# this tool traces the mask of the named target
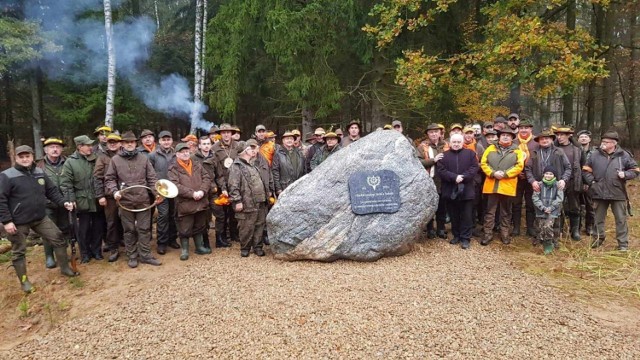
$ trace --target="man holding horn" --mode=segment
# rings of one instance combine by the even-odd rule
[[[151,239],[151,213],[150,209],[139,211],[130,211],[144,209],[149,201],[149,190],[156,196],[156,204],[160,203],[165,199],[158,195],[155,186],[157,179],[155,170],[146,156],[138,152],[136,145],[137,138],[132,131],[126,131],[121,138],[122,150],[112,158],[105,176],[106,195],[111,195],[121,206],[120,216],[124,231],[124,238],[129,267],[136,268],[139,262],[157,266],[162,264],[152,256],[150,247]],[[125,189],[136,185],[141,185],[148,188],[138,187],[127,190]]]

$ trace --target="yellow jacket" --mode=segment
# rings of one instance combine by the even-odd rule
[[[483,187],[483,194],[500,194],[515,197],[518,179],[518,175],[524,170],[525,154],[516,145],[512,144],[509,148],[503,149],[493,144],[487,148],[482,157],[481,162],[481,169],[487,175]],[[505,172],[504,178],[499,180],[494,177],[494,173],[500,170]]]

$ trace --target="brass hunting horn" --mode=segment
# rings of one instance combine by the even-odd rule
[[[178,189],[176,185],[170,181],[165,179],[159,179],[155,185],[155,190],[159,193],[158,197],[171,198],[177,197],[178,193]],[[148,210],[152,208],[156,205],[155,201],[146,207],[141,209],[130,209],[120,204],[120,200],[117,201],[118,206],[123,209],[130,212],[142,212]],[[128,187],[127,187],[120,190],[120,194],[128,190],[138,188],[143,188],[151,191],[152,189],[147,186],[143,185],[133,185]]]

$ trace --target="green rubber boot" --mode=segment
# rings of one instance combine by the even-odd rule
[[[20,282],[22,290],[26,293],[31,293],[35,290],[34,288],[28,279],[27,274],[26,263],[26,259],[22,259],[13,261],[13,265],[17,276]]]
[[[180,239],[181,243],[181,251],[180,260],[184,261],[189,259],[189,239],[187,238],[182,238]]]
[[[46,268],[51,269],[56,267],[56,260],[55,262],[53,247],[46,240],[43,244],[45,256],[45,262]]]
[[[193,236],[196,248],[194,253],[201,255],[207,254],[211,254],[211,249],[204,247],[203,235],[201,234],[197,234]]]
[[[551,254],[552,253],[554,249],[554,245],[553,242],[549,241],[546,241],[543,246],[544,254],[547,255]]]
[[[54,249],[55,255],[56,260],[62,274],[69,277],[74,277],[79,275],[79,273],[72,270],[69,265],[69,260],[66,246],[64,247],[59,247]]]

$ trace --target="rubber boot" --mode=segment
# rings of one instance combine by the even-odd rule
[[[216,247],[221,248],[227,247],[231,247],[231,244],[225,240],[223,235],[221,234],[216,234]]]
[[[69,261],[67,253],[66,247],[59,247],[54,249],[55,255],[56,261],[57,259],[57,264],[60,269],[61,274],[69,277],[73,277],[79,275],[79,273],[72,270],[69,265]]]
[[[180,239],[181,245],[181,251],[180,260],[184,261],[189,259],[189,239],[187,238],[182,238]]]
[[[20,282],[22,290],[26,293],[30,293],[34,291],[34,289],[27,276],[26,259],[22,259],[13,261],[13,265],[17,276]]]
[[[572,240],[576,241],[580,241],[581,240],[580,229],[580,218],[581,217],[572,215],[569,219],[570,221],[571,236]]]
[[[57,267],[56,262],[54,256],[53,247],[48,242],[44,242],[43,244],[45,256],[45,262],[46,268],[51,269]]]
[[[202,234],[197,234],[193,236],[196,248],[194,253],[201,255],[207,254],[211,254],[211,249],[208,249],[204,247]]]
[[[514,212],[512,222],[513,223],[513,227],[511,231],[511,236],[518,236],[520,235],[521,221],[521,214],[520,212],[516,215]]]
[[[552,253],[554,249],[554,245],[552,241],[546,241],[545,243],[544,241],[543,248],[544,254],[547,255]]]
[[[211,249],[209,237],[208,231],[206,229],[203,233],[203,246],[208,249]]]

